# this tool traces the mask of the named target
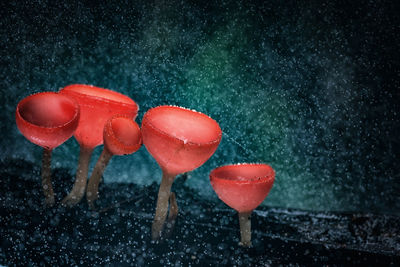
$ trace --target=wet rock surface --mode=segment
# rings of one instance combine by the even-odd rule
[[[263,207],[254,211],[252,217],[253,247],[246,249],[239,247],[239,228],[237,214],[222,203],[211,202],[199,197],[197,193],[185,185],[185,177],[177,177],[172,190],[177,194],[179,213],[176,223],[168,238],[158,243],[152,242],[150,231],[158,187],[155,183],[148,187],[140,187],[134,184],[101,184],[97,212],[89,211],[85,200],[75,208],[63,208],[58,204],[72,186],[74,176],[68,169],[53,169],[53,183],[56,194],[57,206],[46,210],[43,205],[43,197],[40,186],[40,167],[23,160],[6,160],[1,162],[0,181],[0,264],[9,266],[16,265],[108,265],[115,266],[148,265],[160,266],[171,265],[181,266],[198,265],[205,266],[232,265],[299,264],[303,265],[322,264],[371,264],[398,265],[400,261],[400,217],[394,215],[322,212],[311,212],[298,210]]]

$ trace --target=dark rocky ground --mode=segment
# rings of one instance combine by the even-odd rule
[[[43,196],[40,190],[40,167],[23,160],[7,160],[0,163],[0,264],[8,266],[17,265],[46,265],[50,266],[67,265],[71,266],[80,265],[92,266],[97,265],[119,266],[142,265],[164,266],[169,265],[183,266],[196,265],[209,266],[222,265],[264,266],[269,264],[332,265],[352,264],[357,265],[400,265],[400,217],[393,215],[361,214],[350,214],[326,212],[321,213],[263,207],[256,210],[252,215],[253,247],[248,250],[238,247],[239,233],[237,214],[222,203],[216,203],[203,199],[184,185],[184,177],[177,178],[173,189],[176,193],[180,210],[176,224],[169,239],[157,244],[150,241],[150,230],[158,185],[154,184],[145,188],[132,184],[101,184],[98,212],[89,212],[86,203],[82,202],[77,208],[69,209],[60,207],[45,209],[42,205]],[[74,175],[67,169],[54,169],[53,174],[53,182],[58,202],[64,197],[72,185]]]

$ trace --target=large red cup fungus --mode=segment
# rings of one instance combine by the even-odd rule
[[[25,98],[18,103],[16,110],[16,123],[19,130],[28,140],[37,145],[43,147],[42,174],[42,185],[45,197],[46,205],[51,206],[55,203],[53,188],[51,182],[51,156],[52,150],[63,143],[72,136],[78,125],[80,114],[79,104],[73,98],[52,92],[44,92],[32,95]]]
[[[105,168],[113,155],[124,155],[131,154],[137,151],[142,146],[142,139],[140,129],[136,122],[134,122],[131,118],[124,115],[115,115],[107,121],[104,127],[104,146],[102,154],[96,164],[89,180],[86,195],[87,200],[90,208],[94,210],[94,203],[98,197],[98,187]]]
[[[219,198],[229,206],[239,212],[239,218],[241,237],[241,245],[246,247],[251,246],[251,223],[250,216],[253,210],[264,201],[273,185],[275,174],[274,170],[268,164],[238,164],[234,165],[228,165],[216,168],[210,174],[210,181],[212,186]]]
[[[104,125],[107,120],[114,115],[119,114],[126,115],[133,119],[137,117],[138,105],[129,97],[114,91],[89,85],[79,84],[75,84],[64,87],[59,93],[70,96],[76,99],[80,106],[81,114],[78,127],[74,135],[80,146],[80,153],[75,183],[70,194],[61,202],[65,205],[72,206],[80,202],[85,192],[87,180],[89,161],[94,148],[103,143],[103,135]]]
[[[168,210],[168,200],[171,194],[171,187],[175,177],[178,174],[190,171],[200,166],[212,156],[219,144],[222,136],[222,132],[217,122],[206,115],[192,110],[174,106],[159,106],[146,112],[142,121],[142,130],[143,142],[150,154],[155,158],[162,170],[163,174],[159,190],[156,210],[152,228],[152,237],[154,241],[160,238]]]

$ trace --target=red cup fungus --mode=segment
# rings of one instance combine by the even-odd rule
[[[113,155],[124,155],[136,152],[143,143],[159,165],[163,173],[158,195],[155,214],[152,226],[152,240],[158,240],[161,236],[168,211],[170,219],[174,221],[178,213],[175,194],[170,191],[176,175],[194,170],[206,162],[216,150],[222,138],[222,132],[217,122],[203,113],[176,106],[159,106],[146,111],[142,121],[142,130],[135,121],[139,106],[129,97],[110,90],[89,85],[73,84],[62,89],[59,93],[49,92],[37,93],[25,98],[18,103],[16,110],[16,124],[21,133],[31,142],[43,147],[42,182],[46,205],[54,205],[54,193],[51,182],[51,151],[74,135],[80,146],[80,153],[75,183],[71,192],[62,202],[65,206],[73,206],[81,200],[85,192],[90,158],[94,148],[104,143],[103,151],[95,166],[87,187],[86,196],[90,208],[94,209],[94,203],[98,198],[98,187],[105,168]],[[247,247],[251,246],[251,223],[250,218],[252,211],[262,203],[271,189],[275,178],[275,171],[268,164],[245,164],[226,165],[216,168],[210,174],[210,182],[218,197],[229,206],[238,211],[241,237],[241,245]]]
[[[80,114],[80,108],[77,102],[71,97],[52,92],[43,92],[28,96],[19,102],[16,109],[16,123],[19,130],[28,140],[37,145],[43,147],[42,174],[42,185],[45,197],[45,202],[47,206],[52,206],[55,202],[53,188],[51,182],[51,158],[52,150],[62,144],[72,136],[78,125]]]
[[[238,164],[234,165],[228,165],[216,168],[210,174],[210,181],[213,188],[216,193],[221,200],[239,213],[239,218],[241,237],[241,245],[245,247],[251,246],[251,223],[250,216],[253,210],[264,201],[273,185],[275,174],[274,170],[268,164]]]
[[[168,210],[168,200],[171,195],[171,187],[176,175],[193,170],[200,166],[209,159],[216,150],[220,142],[222,136],[222,132],[217,122],[206,115],[199,112],[175,106],[160,106],[151,109],[146,112],[142,121],[142,132],[143,142],[149,152],[155,159],[161,168],[163,173],[158,195],[157,205],[154,219],[152,227],[152,236],[153,240],[159,239],[161,235]],[[174,203],[170,205],[175,206],[174,210],[177,210],[177,205]]]
[[[74,135],[80,146],[80,153],[75,183],[69,195],[62,201],[63,205],[72,206],[80,202],[85,192],[87,180],[89,161],[94,148],[103,143],[103,135],[104,125],[107,120],[114,115],[118,114],[125,115],[133,119],[137,117],[138,105],[129,97],[114,91],[90,85],[78,84],[72,84],[60,90],[60,94],[67,95],[74,98],[79,103],[81,112],[79,123]]]
[[[90,208],[94,210],[94,203],[98,198],[98,187],[105,168],[113,155],[125,155],[134,153],[142,146],[142,138],[139,126],[129,117],[125,115],[115,115],[106,122],[103,133],[104,139],[104,147],[101,155],[95,166],[87,186],[86,197]]]

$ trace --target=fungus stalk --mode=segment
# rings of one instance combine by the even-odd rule
[[[163,237],[165,238],[169,238],[173,231],[178,213],[179,211],[178,206],[176,200],[176,196],[174,192],[171,192],[169,199],[169,210],[166,226],[166,228],[163,233]]]
[[[68,196],[63,199],[62,204],[67,206],[71,206],[75,205],[80,202],[84,195],[86,188],[88,172],[91,155],[93,151],[93,148],[88,148],[81,145],[80,148],[80,152],[75,182],[71,192],[70,192]]]
[[[251,238],[251,211],[249,212],[239,212],[239,220],[240,228],[241,240],[240,245],[244,247],[249,247],[252,245]]]
[[[42,186],[45,197],[45,202],[46,206],[50,207],[54,205],[55,202],[54,193],[51,180],[51,161],[52,151],[53,150],[44,148],[43,150],[42,167],[42,174],[41,172],[42,180]]]
[[[155,240],[159,239],[166,219],[169,206],[169,200],[171,192],[171,187],[173,183],[175,176],[167,173],[163,171],[162,180],[159,189],[155,215],[152,226],[152,239]]]
[[[94,210],[94,203],[98,198],[98,191],[99,183],[101,182],[101,178],[104,171],[113,154],[105,147],[102,152],[99,159],[96,164],[93,170],[93,172],[89,180],[87,187],[86,195],[88,203],[90,209]]]

